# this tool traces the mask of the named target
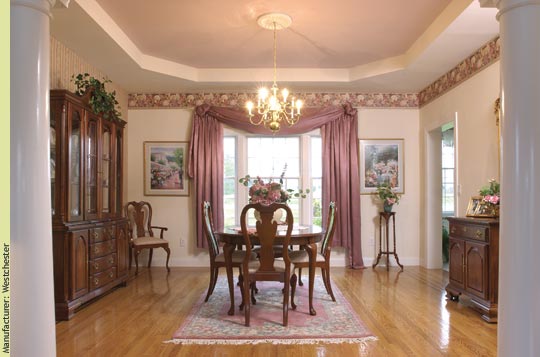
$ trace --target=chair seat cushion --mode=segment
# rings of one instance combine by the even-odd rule
[[[309,257],[308,253],[304,250],[297,250],[299,251],[294,251],[289,253],[289,257],[291,261],[291,263],[295,264],[296,263],[309,263]],[[316,260],[316,262],[325,262],[325,259],[323,255],[319,253],[317,253]]]
[[[274,247],[273,245],[274,256],[276,257],[280,257],[282,256],[283,248],[281,245],[275,245]],[[252,252],[259,254],[260,252],[262,247],[258,246],[254,248],[253,247]],[[293,251],[290,249],[288,249],[289,254]]]
[[[141,246],[160,245],[168,245],[168,241],[160,238],[147,236],[143,236],[145,237],[141,237],[133,239],[132,244],[135,246]]]
[[[256,273],[260,266],[260,261],[258,260],[254,260],[249,263],[248,268],[249,273]],[[284,261],[282,260],[275,260],[274,263],[274,267],[277,273],[278,272],[285,272],[285,270],[286,266]]]
[[[232,255],[232,262],[235,263],[242,263],[244,259],[246,252],[244,251],[234,251]],[[225,257],[223,253],[221,253],[216,256],[215,261],[218,262],[225,262]],[[252,261],[257,259],[257,254],[256,254],[252,252],[250,258]]]

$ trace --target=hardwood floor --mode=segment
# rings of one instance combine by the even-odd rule
[[[279,345],[266,344],[233,346],[227,345],[184,345],[164,344],[178,328],[196,300],[206,291],[209,277],[208,269],[190,268],[173,268],[168,276],[164,267],[154,267],[150,271],[143,269],[137,278],[129,282],[127,287],[118,289],[78,312],[73,319],[56,325],[57,356],[297,356],[496,356],[497,342],[497,325],[484,322],[476,312],[460,303],[445,300],[444,287],[448,280],[446,272],[407,266],[401,274],[395,267],[388,272],[383,268],[355,270],[334,267],[331,271],[334,283],[341,291],[367,326],[379,340],[361,344]]]

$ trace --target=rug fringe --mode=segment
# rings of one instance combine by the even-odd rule
[[[174,339],[162,342],[164,343],[183,344],[210,345],[227,345],[256,344],[260,344],[264,343],[269,344],[282,344],[286,345],[299,344],[332,344],[351,343],[364,344],[367,342],[379,340],[374,336],[366,336],[368,337],[354,338],[326,338],[304,339],[229,339]]]

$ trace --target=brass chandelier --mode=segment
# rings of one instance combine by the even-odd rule
[[[258,95],[257,106],[255,107],[253,102],[249,101],[246,103],[249,119],[251,124],[258,125],[262,124],[274,133],[280,130],[282,122],[291,126],[297,123],[300,118],[301,114],[302,101],[298,100],[291,96],[289,101],[289,92],[287,88],[282,89],[278,96],[279,89],[276,82],[277,75],[277,38],[276,34],[278,30],[286,28],[291,25],[292,19],[288,15],[280,13],[269,13],[260,16],[256,21],[260,26],[266,29],[272,29],[274,34],[273,39],[274,46],[273,51],[273,66],[274,64],[273,84],[269,91],[266,87],[258,89]],[[256,108],[257,117],[252,111]]]

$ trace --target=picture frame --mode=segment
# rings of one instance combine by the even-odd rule
[[[385,182],[390,183],[396,193],[404,194],[405,190],[404,173],[404,139],[359,139],[360,161],[360,194],[372,194],[376,192],[378,184]]]
[[[477,211],[478,211],[481,205],[483,198],[482,196],[471,196],[468,205],[466,212],[466,216],[469,217],[478,217],[477,215]]]
[[[190,181],[187,175],[187,156],[189,148],[189,142],[157,141],[145,141],[143,144],[144,158],[144,196],[189,196],[189,191]]]
[[[487,203],[483,201],[484,196],[471,196],[467,209],[466,214],[467,217],[484,218],[494,218],[498,216],[498,206],[494,206]]]

